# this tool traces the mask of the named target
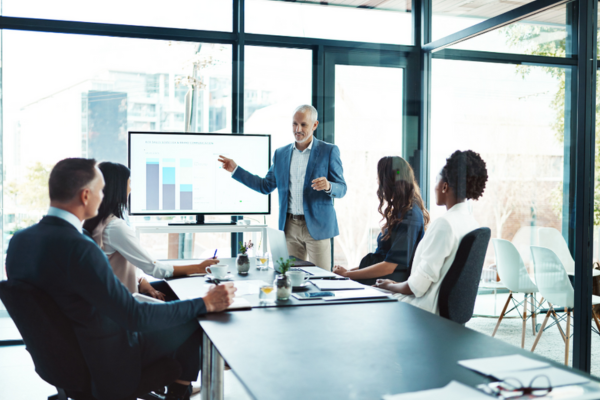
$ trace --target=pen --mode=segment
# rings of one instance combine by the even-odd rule
[[[216,259],[216,257],[218,249],[216,249],[214,255],[213,254],[213,259]]]

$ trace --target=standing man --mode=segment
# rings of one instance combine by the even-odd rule
[[[307,259],[323,269],[331,270],[331,238],[339,234],[336,215],[333,205],[333,198],[342,198],[346,193],[347,188],[344,180],[339,148],[335,146],[312,137],[319,123],[317,110],[310,105],[302,105],[296,109],[293,118],[293,131],[295,143],[280,148],[275,151],[272,165],[265,178],[251,174],[236,164],[233,160],[220,155],[219,161],[223,163],[223,168],[232,173],[233,178],[250,188],[263,194],[268,194],[277,188],[279,195],[279,229],[285,231],[289,255],[303,260]]]

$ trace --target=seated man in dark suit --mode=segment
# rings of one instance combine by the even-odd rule
[[[137,388],[143,368],[166,357],[174,357],[182,365],[182,374],[177,382],[169,386],[167,399],[188,399],[191,392],[190,381],[196,380],[200,369],[199,350],[201,342],[201,331],[195,318],[208,312],[222,311],[232,303],[235,289],[232,284],[219,285],[211,289],[204,298],[160,304],[138,303],[115,276],[107,258],[92,239],[83,234],[81,221],[95,216],[103,197],[104,179],[94,160],[72,158],[60,161],[52,170],[49,181],[51,207],[47,215],[38,224],[16,233],[10,242],[6,260],[8,278],[22,281],[35,286],[48,294],[71,321],[91,377],[93,395],[100,400],[116,400],[131,396]]]

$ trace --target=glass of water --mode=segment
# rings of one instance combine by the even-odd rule
[[[260,304],[267,304],[274,303],[275,297],[275,289],[272,283],[271,284],[267,283],[264,283],[260,288],[259,292],[259,296]]]
[[[267,270],[268,268],[269,263],[270,255],[269,253],[265,253],[263,254],[259,254],[256,258],[256,266],[258,270]]]

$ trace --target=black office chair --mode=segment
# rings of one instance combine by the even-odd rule
[[[58,394],[48,398],[48,400],[92,400],[90,375],[70,322],[50,297],[42,291],[29,284],[16,280],[0,281],[0,297],[23,338],[26,348],[33,360],[36,371],[41,378],[57,388]],[[138,398],[145,400],[158,400],[163,398],[150,392],[155,391],[161,392],[165,386],[175,381],[181,373],[181,367],[175,359],[165,358],[143,370],[140,383],[136,391],[131,397],[123,400],[132,400]]]
[[[462,240],[460,244],[454,261],[444,279],[441,285],[438,301],[440,316],[461,324],[466,324],[472,317],[480,279],[487,249],[491,235],[490,228],[479,228],[467,234]]]

